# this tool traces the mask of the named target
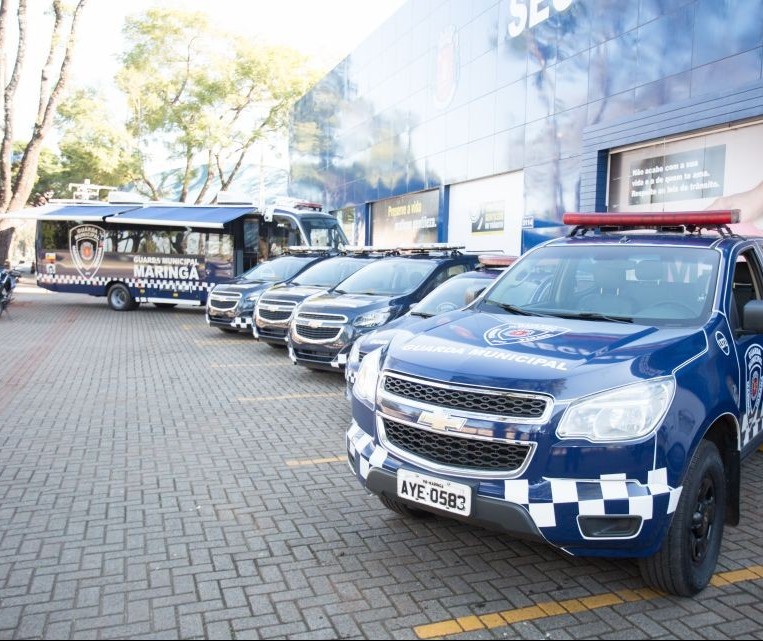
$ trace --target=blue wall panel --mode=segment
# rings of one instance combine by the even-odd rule
[[[608,149],[763,115],[763,0],[544,0],[410,0],[298,102],[293,113],[290,135],[291,195],[322,201],[332,210],[350,206],[517,170],[525,170],[525,216],[558,221],[565,210],[605,208]],[[526,22],[517,19],[517,7],[528,9]],[[540,12],[532,25],[528,8],[534,5]]]

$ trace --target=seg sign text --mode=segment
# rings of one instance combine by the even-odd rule
[[[509,11],[510,15],[508,25],[508,35],[513,38],[522,34],[526,28],[532,29],[539,24],[545,21],[550,17],[552,8],[557,12],[561,12],[569,8],[572,4],[573,0],[509,0]]]

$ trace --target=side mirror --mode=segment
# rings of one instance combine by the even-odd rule
[[[751,300],[744,305],[743,312],[743,324],[742,328],[745,333],[759,334],[763,334],[763,300]]]
[[[466,290],[464,298],[464,305],[468,305],[472,303],[486,288],[485,286],[478,286],[476,287],[472,287]]]

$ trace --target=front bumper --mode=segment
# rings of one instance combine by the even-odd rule
[[[602,475],[598,478],[540,478],[536,482],[524,477],[509,479],[449,476],[438,470],[424,468],[398,458],[353,421],[346,435],[348,461],[359,482],[370,492],[387,495],[397,499],[396,480],[397,471],[402,468],[474,486],[472,515],[463,517],[413,503],[413,507],[504,532],[516,537],[543,540],[573,555],[617,557],[627,558],[652,555],[658,550],[682,491],[667,485],[667,469],[649,471],[647,484],[627,478],[625,474]],[[611,530],[591,535],[591,524],[628,522],[630,530],[612,535]]]
[[[240,331],[251,331],[252,325],[252,311],[248,312],[236,313],[235,310],[230,313],[211,312],[207,309],[206,316],[206,321],[209,326],[233,329]]]
[[[342,325],[341,329],[337,328],[337,335],[329,340],[311,340],[299,335],[292,322],[287,338],[290,357],[295,364],[303,365],[315,369],[321,369],[329,371],[344,371],[353,342],[374,328],[363,331],[356,328],[349,324]]]

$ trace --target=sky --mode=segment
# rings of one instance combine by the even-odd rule
[[[122,47],[121,28],[127,15],[141,12],[153,6],[203,12],[209,15],[211,22],[226,30],[265,40],[269,44],[283,44],[301,51],[329,70],[345,57],[372,32],[396,12],[407,0],[88,0],[79,30],[73,65],[73,84],[98,87],[108,93],[112,86],[112,78],[118,67],[117,57]],[[36,108],[36,81],[18,89],[23,97],[19,102],[14,125],[19,138],[31,126]],[[30,0],[29,42],[34,42],[35,35],[44,32],[49,21],[42,16],[42,8],[49,6],[48,0]],[[28,65],[41,67],[46,50],[32,48],[28,55]]]

